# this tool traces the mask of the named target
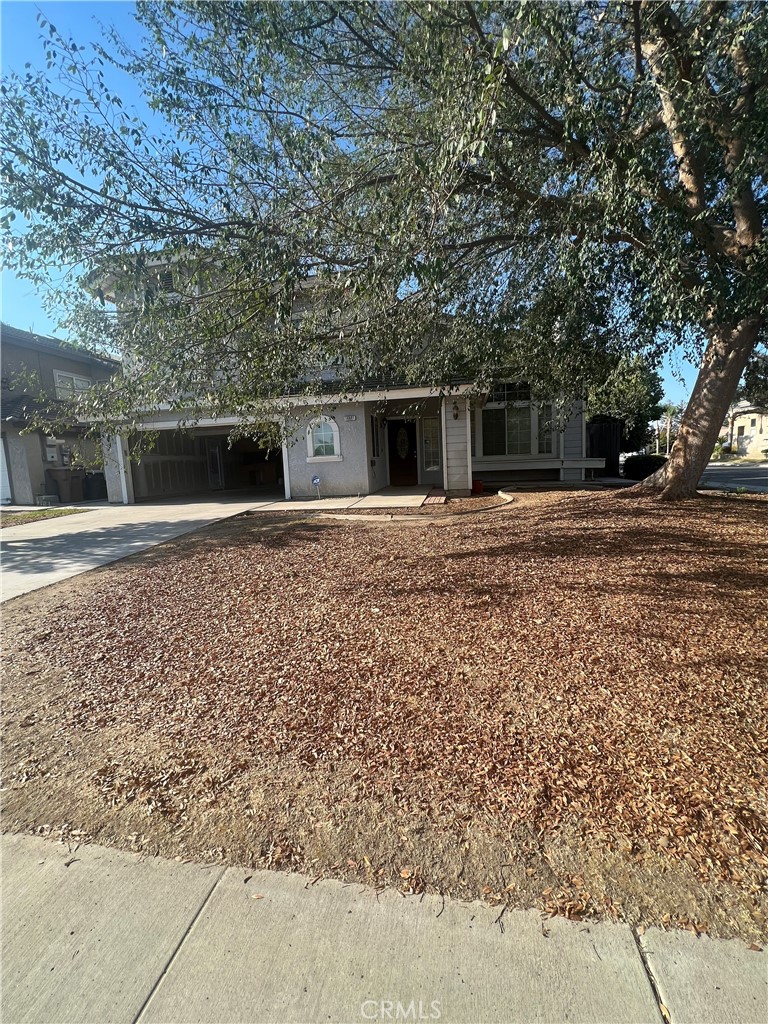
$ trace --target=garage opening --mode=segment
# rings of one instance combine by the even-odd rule
[[[269,450],[253,439],[242,438],[229,447],[227,433],[196,432],[192,433],[164,430],[159,432],[154,448],[131,466],[136,501],[227,491],[239,491],[267,497],[284,495],[282,450]]]

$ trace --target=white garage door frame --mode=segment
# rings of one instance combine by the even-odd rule
[[[0,504],[6,505],[13,503],[13,497],[6,456],[5,436],[0,439]]]

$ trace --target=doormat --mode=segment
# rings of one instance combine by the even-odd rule
[[[434,489],[430,491],[422,504],[441,504],[446,503],[446,496],[443,490],[438,489]]]

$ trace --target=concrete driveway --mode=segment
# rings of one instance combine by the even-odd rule
[[[217,497],[168,499],[161,502],[130,505],[91,505],[81,514],[53,518],[3,529],[0,535],[0,561],[2,565],[0,600],[4,601],[61,581],[246,511],[314,513],[340,509],[398,508],[421,505],[429,492],[428,488],[388,488],[369,496],[284,501],[270,496],[241,493]]]
[[[245,500],[240,496],[229,498],[223,496],[203,501],[182,499],[132,505],[107,505],[91,506],[81,514],[49,519],[3,529],[0,541],[0,558],[2,565],[1,600],[5,601],[147,549],[158,544],[243,512],[261,503],[252,496]]]

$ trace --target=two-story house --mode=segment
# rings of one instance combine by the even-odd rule
[[[420,388],[381,378],[359,388],[353,399],[343,392],[336,371],[330,366],[317,383],[323,393],[307,396],[302,390],[274,399],[274,419],[284,435],[282,450],[269,450],[253,440],[242,439],[230,444],[227,436],[240,421],[238,414],[196,419],[190,430],[179,431],[179,413],[161,409],[147,416],[141,429],[157,433],[157,444],[138,463],[128,460],[128,438],[112,438],[106,464],[109,500],[127,502],[231,489],[278,493],[287,499],[323,496],[366,495],[388,487],[439,488],[449,495],[469,495],[475,480],[491,485],[516,481],[580,481],[588,469],[603,468],[605,459],[587,457],[584,408],[582,402],[537,402],[526,384],[501,380],[490,392],[479,395],[469,382],[441,381]],[[294,318],[303,316],[320,281],[311,277],[297,285],[293,300]],[[137,298],[121,293],[109,274],[99,276],[99,296],[123,308]],[[157,287],[171,292],[180,267],[157,262]]]
[[[45,497],[66,502],[107,496],[103,473],[97,468],[101,453],[98,443],[82,439],[82,431],[74,428],[56,433],[42,429],[29,430],[30,420],[35,413],[45,412],[51,401],[62,400],[100,380],[108,379],[120,365],[115,361],[95,357],[63,341],[0,324],[0,357],[2,361],[2,391],[0,397],[0,417],[2,421],[2,442],[0,446],[0,501],[5,504],[33,505]],[[82,465],[76,465],[79,455]]]

